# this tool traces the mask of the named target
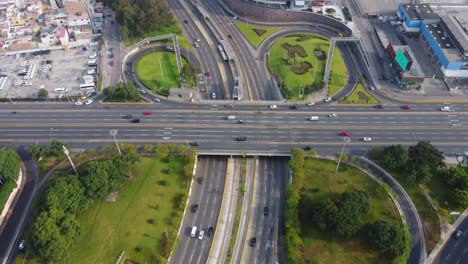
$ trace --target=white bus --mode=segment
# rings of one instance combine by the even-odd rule
[[[224,62],[228,62],[228,59],[226,54],[222,46],[223,45],[218,45],[218,49],[221,56]]]
[[[80,90],[84,90],[93,89],[95,88],[95,86],[92,82],[91,84],[80,84]]]

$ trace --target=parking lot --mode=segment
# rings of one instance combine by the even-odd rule
[[[96,67],[88,67],[89,56],[97,51],[97,47],[84,50],[83,48],[71,49],[67,51],[61,50],[55,50],[48,52],[39,52],[35,55],[31,53],[26,54],[5,56],[1,58],[2,64],[0,67],[0,98],[37,98],[39,89],[44,89],[48,91],[48,98],[68,100],[67,99],[92,93],[96,91],[89,88],[85,90],[80,89],[80,84],[97,79],[96,72]],[[85,77],[89,73],[90,76]]]

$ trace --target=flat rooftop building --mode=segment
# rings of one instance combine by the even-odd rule
[[[437,63],[438,69],[447,85],[451,88],[468,87],[468,5],[452,5],[448,6],[438,5],[430,5],[426,3],[419,3],[417,4],[399,4],[397,12],[398,16],[403,22],[403,26],[407,32],[419,32],[424,41],[426,48],[433,59],[433,63]]]

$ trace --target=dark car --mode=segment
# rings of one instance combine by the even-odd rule
[[[193,213],[197,212],[199,205],[197,204],[193,204],[191,207],[191,212]]]
[[[214,228],[213,227],[209,227],[207,232],[207,236],[210,237],[212,237],[214,233]]]
[[[250,245],[251,247],[255,247],[256,245],[256,241],[257,241],[255,237],[254,237],[250,239]]]
[[[264,208],[264,215],[267,216],[269,212],[269,209],[266,205]]]
[[[303,148],[305,151],[308,151],[312,149],[310,146],[307,146]]]
[[[248,139],[245,137],[238,137],[237,136],[236,141],[245,141]]]
[[[186,18],[184,21],[185,24],[188,24],[188,20]]]
[[[131,122],[134,123],[140,123],[140,119],[132,119]]]
[[[238,119],[237,124],[244,124],[244,121],[243,120],[239,120]]]
[[[122,118],[127,119],[131,119],[133,116],[129,114],[127,115],[123,115]]]
[[[203,183],[203,177],[198,177],[197,180],[198,183],[201,184]]]
[[[291,105],[290,104],[289,109],[294,109],[292,110],[297,109],[297,106],[295,105]]]
[[[375,105],[374,108],[378,109],[382,109],[383,107],[383,105],[379,104],[377,105]]]
[[[196,142],[192,142],[191,141],[190,146],[195,146],[193,147],[198,146],[200,145]]]

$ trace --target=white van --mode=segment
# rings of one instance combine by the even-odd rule
[[[312,121],[318,121],[319,119],[319,117],[317,116],[311,116],[309,120]]]
[[[195,226],[193,226],[191,230],[190,236],[194,238],[195,238],[197,230],[197,227]]]
[[[54,90],[56,93],[65,92],[68,90],[64,88],[55,88],[55,90]]]
[[[235,120],[236,118],[236,116],[234,115],[228,115],[226,118],[226,120]]]

